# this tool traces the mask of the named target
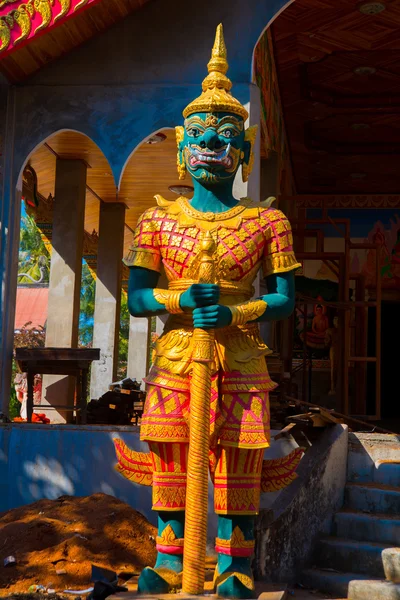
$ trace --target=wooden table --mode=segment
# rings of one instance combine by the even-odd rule
[[[33,393],[34,375],[40,374],[70,375],[76,377],[76,402],[75,406],[57,405],[35,405],[35,408],[50,409],[76,412],[77,422],[86,423],[87,378],[89,369],[93,360],[100,360],[100,349],[41,348],[17,348],[15,357],[20,370],[27,373],[28,390],[27,395],[27,420],[31,423],[34,405],[33,400]]]

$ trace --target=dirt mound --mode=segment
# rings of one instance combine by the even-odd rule
[[[156,529],[144,516],[125,503],[109,495],[99,493],[86,497],[63,496],[55,500],[43,500],[0,514],[0,596],[4,597],[14,592],[27,592],[30,585],[39,584],[61,591],[65,589],[84,589],[90,586],[91,564],[122,573],[139,573],[145,565],[154,565],[156,554],[155,543]],[[13,555],[17,561],[14,566],[3,567],[5,557]]]

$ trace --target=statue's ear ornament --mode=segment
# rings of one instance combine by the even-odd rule
[[[242,176],[243,182],[247,182],[250,174],[252,170],[254,163],[254,146],[257,134],[258,126],[254,125],[245,130],[245,142],[249,142],[250,146],[249,159],[247,164],[244,160],[242,163]]]
[[[180,147],[180,145],[184,138],[184,126],[177,126],[175,127],[177,146],[178,146],[177,159],[177,164],[178,176],[179,180],[183,180],[186,175],[186,166],[184,160],[183,152]]]

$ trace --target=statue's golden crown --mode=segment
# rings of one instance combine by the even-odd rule
[[[229,112],[241,116],[245,121],[248,117],[248,113],[244,106],[235,98],[231,94],[232,83],[226,75],[228,70],[227,51],[224,39],[222,24],[219,24],[216,31],[216,35],[210,61],[207,66],[208,70],[208,74],[202,84],[202,94],[194,100],[184,109],[183,114],[185,118],[194,113],[223,112]]]

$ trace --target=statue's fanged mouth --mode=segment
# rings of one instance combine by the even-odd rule
[[[226,168],[232,167],[233,161],[232,157],[229,155],[231,148],[230,142],[225,148],[217,152],[215,151],[202,151],[198,148],[188,143],[188,149],[190,153],[189,162],[190,166],[192,167],[208,165],[222,165]]]

